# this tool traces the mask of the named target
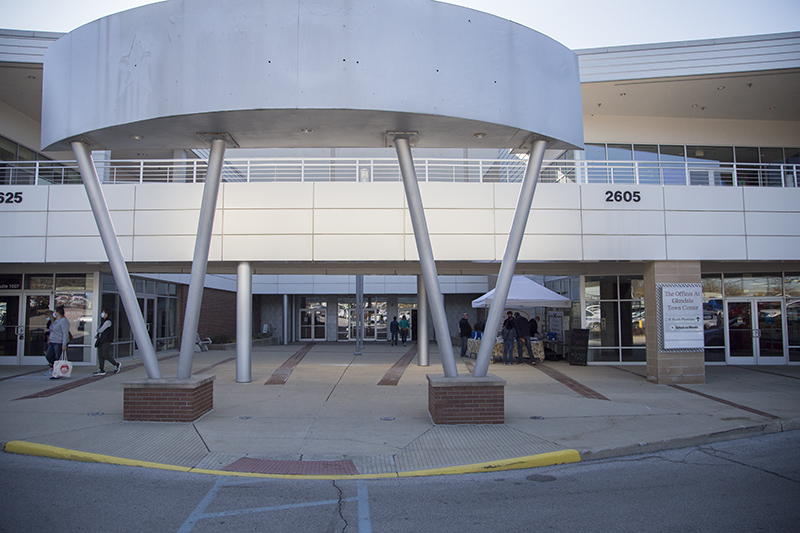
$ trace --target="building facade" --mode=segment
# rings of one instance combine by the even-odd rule
[[[800,33],[700,41],[579,50],[585,150],[548,146],[515,270],[571,298],[573,308],[555,313],[546,309],[521,310],[539,315],[543,330],[556,333],[558,350],[569,351],[572,329],[589,330],[589,364],[648,364],[648,375],[665,382],[678,372],[684,382],[702,381],[704,364],[800,364],[800,179]],[[236,332],[231,300],[236,291],[237,265],[246,260],[253,268],[253,335],[279,337],[281,341],[348,341],[356,338],[356,275],[364,275],[364,338],[383,342],[392,316],[417,318],[420,260],[398,165],[391,149],[346,147],[256,148],[227,151],[212,233],[200,336],[230,336]],[[136,348],[72,152],[43,150],[41,105],[43,53],[62,35],[2,30],[0,39],[0,136],[3,160],[0,164],[0,364],[40,364],[48,309],[64,304],[75,336],[69,357],[78,363],[93,364],[97,357],[91,342],[101,308],[108,308],[116,319],[115,347],[119,356],[132,355]],[[95,151],[93,157],[116,232],[155,351],[177,350],[209,152],[177,146]],[[473,146],[462,148],[415,148],[415,165],[451,334],[457,336],[457,319],[467,310],[473,322],[486,317],[484,311],[470,309],[470,301],[493,288],[508,238],[527,158],[516,150]],[[689,350],[665,350],[659,323],[659,286],[666,284],[702,287],[703,347]]]

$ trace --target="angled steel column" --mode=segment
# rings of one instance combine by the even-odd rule
[[[543,140],[536,140],[532,146],[516,209],[508,239],[489,314],[485,323],[484,337],[491,341],[495,336],[505,307],[509,289],[516,265],[541,168],[543,158],[547,142]],[[474,377],[483,377],[487,375],[490,359],[494,346],[494,342],[482,342],[480,348],[473,373]]]
[[[161,379],[161,375],[156,355],[142,315],[130,277],[115,231],[93,162],[89,148],[83,141],[71,143],[93,213],[109,263],[116,284],[146,371],[148,378],[153,379]]]
[[[192,265],[189,290],[187,299],[178,366],[177,379],[190,379],[198,325],[214,220],[226,143],[225,139],[214,139],[211,143],[211,147],[198,224],[198,228]]]
[[[252,265],[248,262],[239,262],[237,269],[237,308],[236,313],[237,317],[236,326],[237,337],[236,342],[236,383],[251,383],[252,320]]]
[[[413,160],[408,139],[403,137],[395,137],[394,142],[397,154],[408,204],[423,276],[427,290],[430,309],[433,320],[445,377],[457,377],[458,373],[456,368],[450,334],[448,329],[443,300],[435,264],[416,174],[414,169]]]
[[[417,275],[417,293],[418,297],[417,310],[417,330],[418,338],[416,339],[418,348],[418,366],[429,366],[429,343],[428,320],[428,313],[427,292],[425,286],[424,279],[421,275]]]

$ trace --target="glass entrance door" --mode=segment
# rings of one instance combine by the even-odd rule
[[[786,364],[786,358],[784,344],[782,301],[762,301],[749,300],[745,301],[726,301],[728,325],[728,364],[755,364],[759,365],[774,364]]]
[[[139,305],[146,327],[151,344],[155,347],[155,338],[156,326],[155,322],[156,310],[156,302],[155,298],[145,297],[139,297],[138,300]]]
[[[24,364],[31,364],[44,363],[43,357],[47,347],[49,324],[53,321],[52,312],[53,306],[50,294],[26,294],[24,298],[25,304],[24,314],[23,347],[22,355]]]
[[[21,335],[19,302],[21,298],[17,295],[0,295],[0,364],[19,364],[18,357],[18,352],[19,338]]]

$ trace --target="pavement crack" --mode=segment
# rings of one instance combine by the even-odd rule
[[[337,490],[338,494],[337,510],[340,518],[344,525],[341,531],[344,533],[346,532],[349,525],[347,520],[344,515],[343,509],[344,505],[343,496],[343,492],[341,488],[337,485],[336,480],[332,480],[333,487]]]
[[[721,452],[710,445],[699,448],[698,451],[715,458],[748,468],[767,474],[775,476],[793,483],[800,484],[800,480],[789,477],[784,475],[764,468],[738,461],[730,457],[724,456]]]

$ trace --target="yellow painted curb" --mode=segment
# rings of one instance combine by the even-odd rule
[[[504,460],[459,466],[393,473],[345,475],[311,475],[289,474],[269,474],[201,469],[144,461],[132,460],[106,455],[77,451],[59,447],[22,441],[8,441],[4,447],[4,452],[77,461],[120,465],[213,475],[274,479],[334,480],[351,479],[385,479],[389,478],[463,474],[522,469],[560,464],[581,462],[580,454],[575,450],[566,450]]]

